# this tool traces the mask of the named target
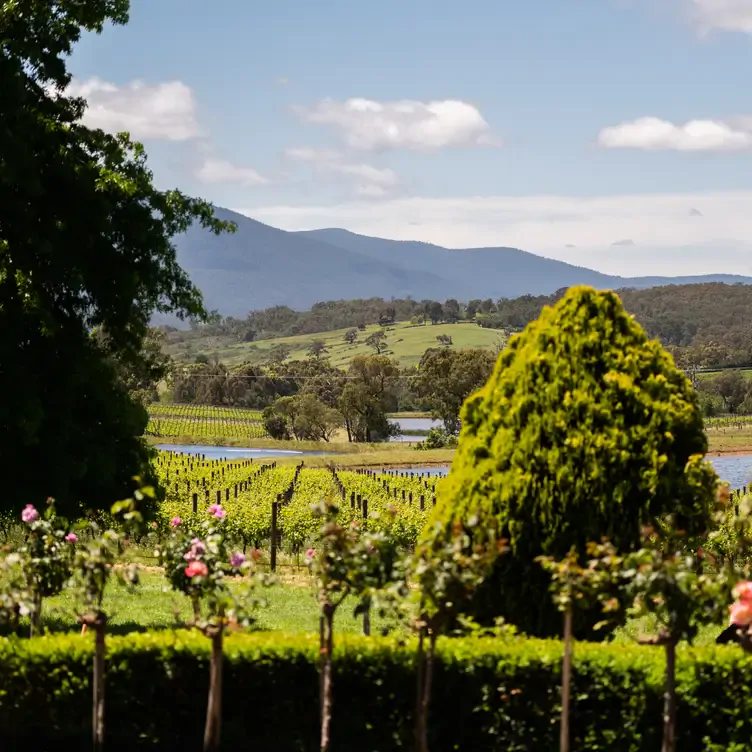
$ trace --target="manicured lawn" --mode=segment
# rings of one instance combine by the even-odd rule
[[[190,603],[185,596],[170,590],[167,581],[161,573],[152,571],[141,572],[141,584],[135,588],[127,588],[114,577],[108,588],[105,600],[105,608],[109,616],[108,628],[114,633],[174,628],[184,623],[191,615]],[[292,569],[281,572],[280,577],[285,583],[261,591],[269,603],[257,611],[256,630],[318,633],[318,607],[307,570],[301,568],[292,575]],[[59,596],[45,601],[45,623],[48,629],[56,631],[78,631],[75,606],[69,590]],[[362,633],[362,618],[353,618],[354,601],[344,603],[338,612],[336,626],[338,631],[348,633]],[[375,634],[379,627],[379,619],[375,614],[372,620],[372,629]]]
[[[169,590],[166,580],[159,572],[142,572],[140,585],[135,589],[127,588],[114,579],[105,598],[105,608],[110,616],[108,630],[115,634],[180,627],[190,616],[191,612],[187,597]],[[284,583],[263,591],[269,605],[258,609],[254,630],[317,634],[318,630],[318,608],[306,569],[284,569],[280,576]],[[51,631],[79,631],[74,608],[69,592],[45,602],[45,626]],[[354,602],[350,600],[341,605],[336,618],[337,633],[362,634],[362,618],[353,617]],[[620,644],[634,644],[641,635],[653,633],[649,620],[631,621],[614,633],[613,641]],[[695,642],[699,645],[713,644],[723,625],[702,628]],[[372,633],[376,635],[384,624],[375,613],[372,618]]]

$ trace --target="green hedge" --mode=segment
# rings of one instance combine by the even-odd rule
[[[530,640],[466,640],[440,641],[431,719],[432,752],[447,750],[557,750],[560,643]],[[208,682],[208,641],[199,634],[187,632],[156,632],[108,638],[107,748],[123,750],[157,746],[161,749],[200,750]],[[260,634],[230,636],[226,645],[223,740],[225,748],[297,752],[317,749],[318,719],[317,643],[310,637]],[[90,673],[93,643],[90,637],[66,635],[26,640],[0,639],[0,744],[3,749],[43,750],[88,749],[90,734]],[[654,751],[660,748],[662,653],[657,647],[577,645],[572,750]],[[335,658],[334,749],[343,752],[384,752],[411,749],[414,689],[413,646],[377,638],[340,640]],[[748,749],[752,738],[752,660],[734,646],[680,650],[678,676],[680,700],[678,749],[684,752]]]

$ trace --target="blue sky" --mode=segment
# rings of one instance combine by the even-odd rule
[[[83,39],[72,58],[73,89],[89,99],[88,121],[110,130],[126,130],[145,143],[157,181],[286,229],[337,226],[372,235],[428,241],[451,247],[508,245],[603,270],[623,274],[729,272],[752,274],[752,108],[748,73],[752,66],[752,0],[465,0],[382,0],[378,4],[340,0],[252,2],[245,0],[132,0],[130,25]]]

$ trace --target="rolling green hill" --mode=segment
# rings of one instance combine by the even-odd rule
[[[290,359],[299,360],[308,357],[308,349],[314,341],[323,341],[328,349],[327,357],[335,367],[345,367],[357,355],[372,354],[376,351],[364,343],[368,335],[382,328],[376,324],[358,332],[357,341],[352,345],[345,342],[344,336],[347,329],[334,330],[330,332],[264,340],[256,342],[230,344],[225,340],[207,337],[183,343],[172,343],[165,349],[178,362],[193,362],[198,354],[202,354],[212,358],[217,357],[221,362],[231,365],[243,362],[260,363],[267,361],[274,348],[284,345],[290,349]],[[399,322],[384,329],[387,336],[385,354],[397,359],[402,367],[415,366],[427,348],[439,346],[437,336],[446,335],[452,338],[452,347],[457,349],[468,348],[497,348],[505,335],[499,330],[484,329],[473,324],[431,324],[415,326],[405,322]]]

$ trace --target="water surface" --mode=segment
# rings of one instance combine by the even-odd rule
[[[748,454],[728,455],[708,458],[721,479],[729,484],[732,489],[738,489],[746,485],[752,485],[752,453]],[[449,471],[449,466],[424,467],[418,464],[408,469],[411,472],[442,476],[447,475]]]
[[[244,459],[250,458],[264,460],[292,456],[321,456],[329,453],[322,451],[304,451],[277,449],[237,447],[229,447],[194,445],[160,444],[155,447],[161,450],[194,455],[204,455],[207,460]]]

